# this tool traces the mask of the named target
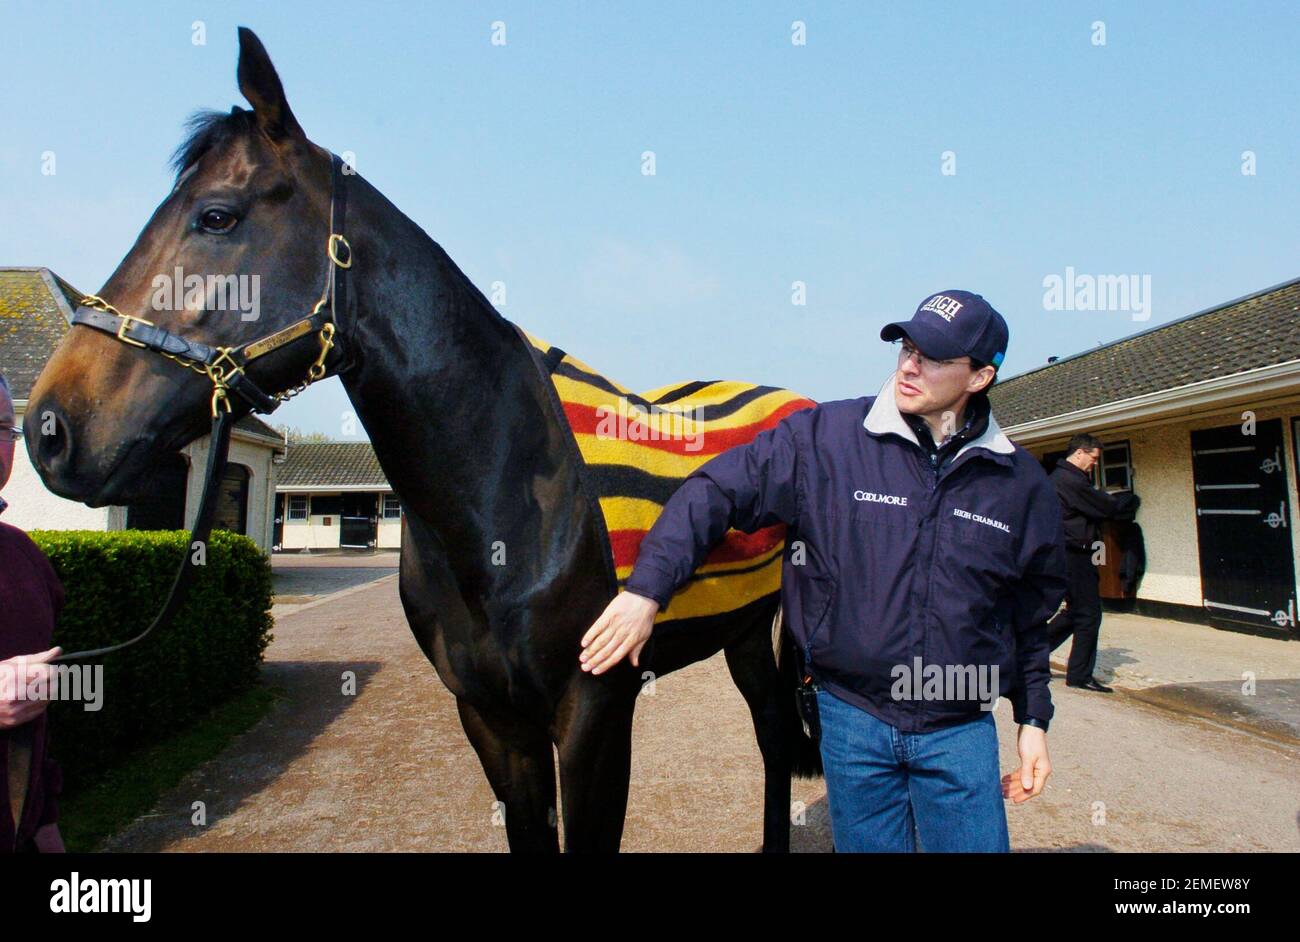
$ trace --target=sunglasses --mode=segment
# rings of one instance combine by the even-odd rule
[[[941,360],[925,356],[910,341],[901,339],[892,342],[898,352],[898,361],[900,365],[907,359],[915,359],[918,368],[924,371],[943,368],[962,362],[970,364],[970,358],[960,358]]]

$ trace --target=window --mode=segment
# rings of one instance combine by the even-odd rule
[[[1091,477],[1094,485],[1108,492],[1131,491],[1133,474],[1128,441],[1103,445],[1099,462],[1094,468]],[[1041,461],[1044,470],[1049,474],[1054,470],[1058,460],[1066,458],[1066,452],[1062,450],[1045,453]]]
[[[401,504],[396,494],[383,494],[383,500],[382,515],[384,519],[399,519],[401,516]]]
[[[311,512],[313,516],[341,516],[343,511],[342,497],[338,495],[329,495],[327,496],[313,496],[311,502]]]
[[[1054,470],[1059,460],[1065,459],[1067,453],[1063,450],[1046,452],[1040,460],[1040,463],[1045,471],[1050,475]]]
[[[1099,470],[1099,485],[1103,490],[1111,492],[1132,490],[1132,472],[1129,443],[1126,441],[1103,446]]]
[[[306,520],[308,516],[308,497],[305,495],[290,495],[288,499],[288,520]]]

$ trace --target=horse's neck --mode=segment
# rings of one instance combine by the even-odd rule
[[[555,532],[531,534],[503,531],[520,523],[519,512],[529,504],[548,506],[547,491],[561,498],[577,488],[577,469],[563,429],[549,404],[546,383],[514,327],[502,318],[438,245],[374,189],[356,178],[357,197],[348,228],[356,259],[351,279],[356,315],[341,342],[355,344],[356,367],[343,375],[343,383],[371,439],[383,469],[407,511],[434,528],[443,540],[486,560],[491,542],[510,539],[513,547],[557,536]]]

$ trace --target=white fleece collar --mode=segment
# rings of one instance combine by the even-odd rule
[[[895,374],[891,374],[879,391],[863,422],[864,428],[872,434],[896,434],[921,447],[915,434],[902,416],[897,406],[895,395]],[[1009,455],[1014,453],[1014,446],[1003,432],[990,411],[986,429],[981,435],[962,446],[954,457],[954,461],[969,449],[981,448],[997,454]]]

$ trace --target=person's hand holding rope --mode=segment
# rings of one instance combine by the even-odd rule
[[[12,729],[36,719],[46,708],[49,702],[46,697],[28,697],[27,691],[49,691],[50,661],[61,653],[61,648],[55,647],[37,654],[17,656],[0,662],[0,729]]]

